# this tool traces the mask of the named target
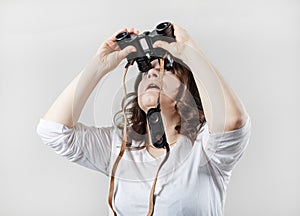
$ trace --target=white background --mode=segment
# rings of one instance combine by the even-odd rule
[[[83,1],[69,0],[35,1],[25,0],[21,1],[1,0],[0,5],[0,186],[0,216],[78,216],[87,215],[92,216],[107,215],[107,203],[108,179],[103,175],[71,163],[57,155],[41,142],[35,131],[39,119],[47,110],[54,100],[76,74],[80,72],[89,61],[103,41],[116,31],[124,27],[135,27],[141,30],[151,30],[161,21],[170,20],[186,29],[193,37],[243,101],[252,119],[252,137],[246,152],[235,169],[228,190],[225,211],[226,216],[246,216],[261,215],[280,216],[285,215],[300,216],[300,164],[299,120],[300,27],[300,2],[296,0],[245,0],[141,1]],[[104,82],[98,89],[100,100],[96,93],[90,99],[80,120],[88,124],[106,125],[111,123],[111,101],[115,94],[113,90],[120,87],[122,70],[122,65]]]

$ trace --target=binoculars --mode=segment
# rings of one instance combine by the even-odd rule
[[[163,22],[158,24],[154,30],[150,32],[151,31],[146,31],[139,35],[133,34],[135,33],[122,32],[117,35],[115,39],[120,48],[123,49],[128,46],[133,45],[137,50],[137,51],[129,54],[126,58],[127,58],[128,64],[132,65],[136,60],[139,70],[142,72],[147,72],[152,68],[151,63],[154,59],[163,58],[166,60],[164,64],[166,70],[172,68],[173,60],[170,55],[166,55],[167,51],[161,48],[153,48],[153,44],[158,40],[165,41],[169,43],[175,41],[174,30],[170,22]]]

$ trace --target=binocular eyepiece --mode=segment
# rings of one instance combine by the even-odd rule
[[[123,49],[128,46],[134,46],[137,50],[136,52],[130,53],[127,57],[128,64],[132,64],[136,61],[139,69],[141,72],[145,72],[149,71],[152,67],[151,62],[156,59],[161,58],[165,58],[167,51],[161,48],[153,48],[153,44],[158,40],[165,41],[169,43],[175,41],[174,29],[170,22],[163,22],[159,24],[155,28],[152,32],[146,31],[139,35],[133,33],[123,32],[119,33],[115,38],[120,48]],[[165,69],[170,70],[173,65],[173,59],[169,57],[165,59]]]

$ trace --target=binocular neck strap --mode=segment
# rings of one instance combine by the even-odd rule
[[[159,95],[157,103],[157,105],[156,109],[160,111],[160,95]]]
[[[132,59],[130,62],[129,60],[125,66],[126,69],[130,68],[128,67],[134,64],[135,60],[136,59]]]
[[[165,71],[164,66],[164,58],[159,58],[160,67],[160,71],[159,75],[160,83],[161,84],[159,93],[157,105],[157,109],[161,110],[160,109],[160,102],[161,92],[163,88],[163,83],[164,69]]]
[[[122,111],[124,119],[123,135],[121,148],[119,154],[114,163],[112,169],[110,182],[109,193],[108,202],[110,207],[113,212],[114,216],[117,216],[117,214],[113,206],[114,188],[114,177],[119,163],[124,153],[126,147],[127,141],[127,126],[128,122],[127,117],[125,113],[125,109],[127,96],[126,83],[126,75],[128,71],[128,67],[125,67],[125,70],[123,78],[124,97],[124,101],[122,105]]]

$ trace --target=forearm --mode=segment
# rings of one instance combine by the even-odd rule
[[[225,131],[229,131],[240,128],[244,123],[247,117],[247,113],[242,103],[238,97],[229,86],[226,82],[222,76],[214,67],[206,57],[200,50],[186,46],[184,53],[184,62],[189,66],[193,73],[195,77],[196,82],[201,98],[205,116],[211,133],[217,133]]]
[[[73,80],[71,82],[63,92],[59,96],[44,116],[43,119],[56,122],[61,123],[69,127],[73,127],[79,119],[81,112],[88,98],[95,87],[99,81],[106,73],[99,67],[99,63],[97,62],[97,58],[94,57],[90,62],[77,77]]]

